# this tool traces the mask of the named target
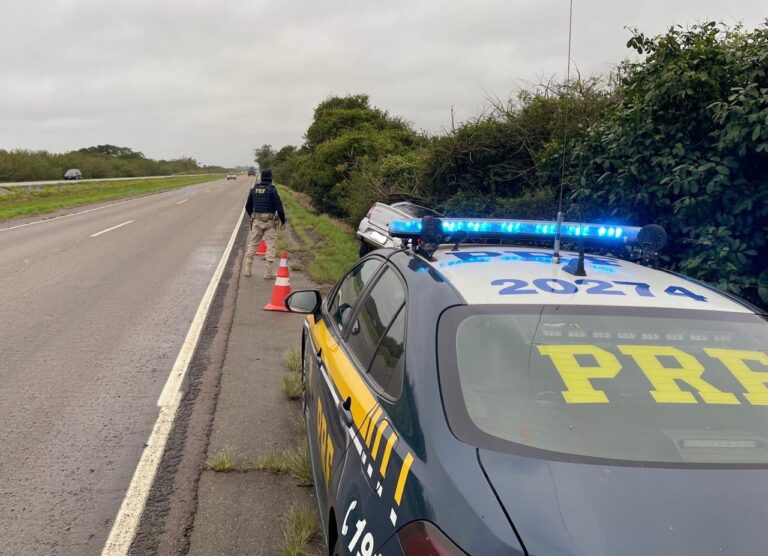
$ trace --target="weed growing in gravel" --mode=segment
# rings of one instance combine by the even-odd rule
[[[308,446],[306,441],[302,440],[300,444],[296,447],[284,450],[275,450],[270,452],[266,456],[255,461],[251,467],[257,470],[290,475],[296,478],[299,482],[299,486],[312,486],[313,483],[311,471],[311,466]]]
[[[290,349],[285,352],[283,357],[284,363],[288,370],[295,373],[301,373],[302,364],[300,351],[297,347],[293,349]]]
[[[307,430],[305,421],[303,415],[295,415],[290,418],[290,426],[293,433],[299,438],[305,438]]]
[[[303,391],[301,375],[298,373],[290,372],[283,375],[283,392],[289,400],[297,400],[301,398]]]
[[[224,450],[215,456],[208,458],[203,465],[206,470],[210,470],[218,472],[231,472],[237,470],[236,456],[228,450]]]
[[[281,556],[307,556],[311,553],[308,552],[309,545],[312,541],[320,532],[320,526],[316,509],[302,505],[295,505],[290,507],[285,518],[285,524],[283,528],[284,538],[280,547],[280,552]]]

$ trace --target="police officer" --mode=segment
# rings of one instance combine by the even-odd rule
[[[245,257],[245,264],[244,275],[249,278],[252,274],[252,265],[254,256],[262,237],[266,244],[266,265],[264,279],[273,279],[275,275],[273,269],[275,255],[278,223],[276,218],[280,218],[279,228],[284,230],[286,219],[281,199],[272,181],[272,173],[270,169],[263,169],[261,173],[261,180],[253,186],[249,192],[245,206],[246,211],[250,217],[251,225]]]

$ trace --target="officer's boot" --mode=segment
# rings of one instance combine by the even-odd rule
[[[244,276],[247,277],[251,277],[252,275],[252,259],[249,259],[247,257],[244,263]]]
[[[273,261],[265,261],[265,264],[264,279],[269,280],[274,279],[276,276],[273,270]]]

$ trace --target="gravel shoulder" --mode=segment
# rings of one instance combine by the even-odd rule
[[[257,257],[252,278],[242,277],[241,268],[247,230],[244,226],[239,235],[190,370],[186,396],[175,425],[136,538],[131,548],[131,554],[196,555],[222,554],[277,555],[283,536],[285,514],[293,504],[315,508],[312,488],[300,487],[292,477],[245,469],[254,461],[274,450],[294,447],[301,438],[296,425],[300,415],[300,402],[288,400],[282,392],[285,351],[299,347],[303,316],[262,310],[272,292],[273,282],[261,279],[262,263]],[[204,463],[223,454],[232,455],[238,471],[228,473],[206,469]],[[291,271],[291,285],[294,290],[315,287],[303,273]]]

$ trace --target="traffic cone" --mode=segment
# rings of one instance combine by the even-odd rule
[[[282,252],[275,283],[270,302],[262,309],[270,311],[289,311],[285,306],[285,300],[291,292],[289,280],[289,272],[286,252]]]
[[[265,241],[262,239],[259,244],[255,253],[255,255],[262,256],[263,258],[266,254],[267,247]]]

